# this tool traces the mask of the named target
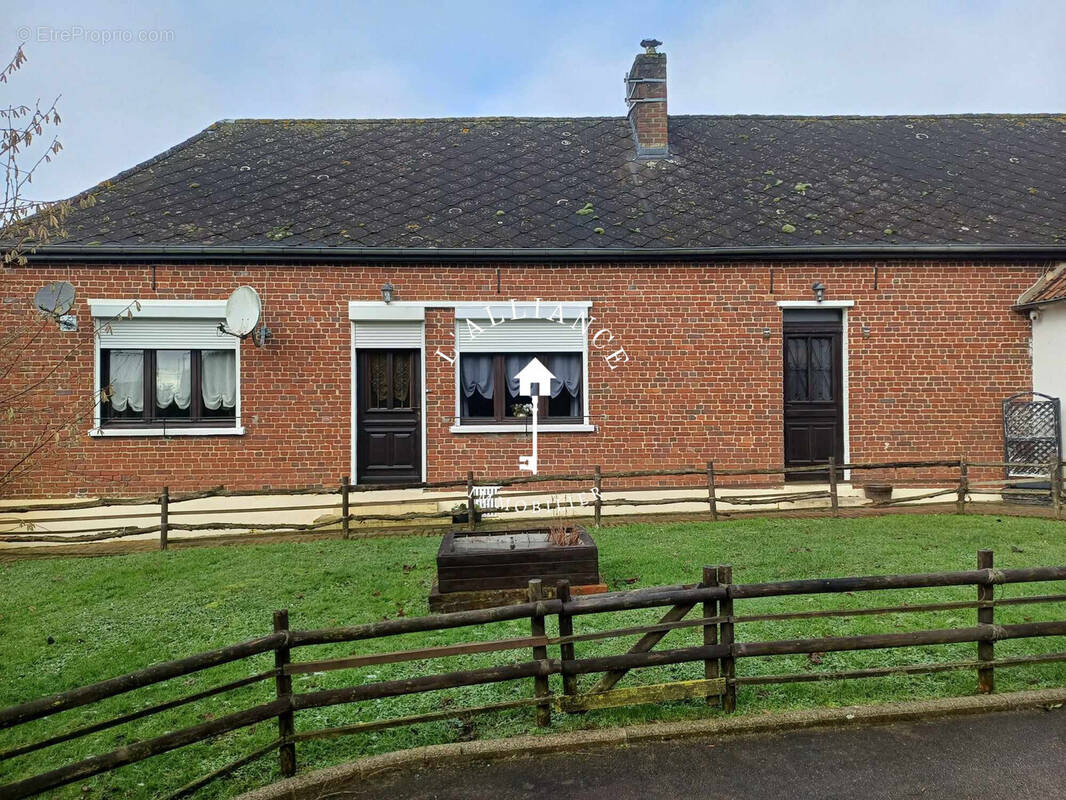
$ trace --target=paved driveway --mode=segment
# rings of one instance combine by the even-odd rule
[[[1066,798],[1066,710],[1001,713],[879,726],[800,731],[782,734],[644,744],[618,749],[555,755],[486,764],[426,769],[355,784],[329,794],[330,800],[358,800],[383,798],[421,800],[502,800],[568,798],[584,800],[687,800],[691,798],[768,799],[802,797],[871,800],[878,798],[1008,798],[1012,800]]]

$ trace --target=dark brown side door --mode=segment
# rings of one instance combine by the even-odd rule
[[[357,354],[357,480],[361,483],[411,483],[421,481],[421,396],[420,377],[421,367],[419,350],[360,350]]]
[[[783,331],[784,444],[786,466],[811,466],[827,464],[830,457],[843,464],[843,401],[842,330],[839,312],[818,309],[811,312],[789,310],[785,312]],[[787,480],[828,480],[828,470],[788,475]]]

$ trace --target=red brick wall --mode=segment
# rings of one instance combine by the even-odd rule
[[[36,468],[3,487],[3,494],[140,493],[168,484],[173,489],[336,484],[350,464],[350,334],[346,301],[380,298],[379,288],[388,278],[404,300],[593,300],[594,331],[606,326],[616,338],[610,348],[589,351],[589,410],[600,431],[541,436],[541,471],[700,466],[712,457],[721,467],[782,463],[781,316],[777,300],[810,298],[814,278],[828,285],[827,299],[855,300],[848,316],[851,457],[854,461],[958,456],[994,460],[1001,458],[1000,399],[1031,386],[1027,319],[1009,310],[1011,302],[1033,282],[1045,264],[880,263],[875,291],[873,263],[797,263],[773,265],[769,264],[501,266],[498,295],[496,266],[156,267],[157,290],[152,290],[150,267],[96,266],[3,270],[1,323],[8,332],[36,287],[49,280],[68,279],[78,288],[79,333],[65,334],[48,325],[5,380],[5,394],[59,363],[60,367],[10,420],[0,420],[0,474],[25,455],[52,422],[84,409],[93,389],[93,346],[87,298],[225,298],[237,284],[253,284],[264,297],[265,320],[275,336],[264,350],[241,346],[243,437],[89,438],[90,416],[31,458]],[[451,434],[454,403],[453,367],[433,353],[453,350],[451,309],[427,311],[427,447],[430,481],[461,477],[471,468],[482,476],[513,476],[529,439],[517,434]],[[603,356],[621,346],[631,358],[612,372]]]
[[[631,84],[630,97],[636,100],[629,111],[630,121],[633,127],[638,147],[647,150],[665,149],[668,145],[667,75],[667,59],[665,54],[660,53],[650,54],[644,53],[636,56],[628,77],[635,80],[659,80],[663,82],[637,82]]]

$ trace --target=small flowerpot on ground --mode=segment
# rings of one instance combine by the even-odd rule
[[[864,486],[864,491],[866,498],[874,502],[885,502],[891,499],[894,487],[890,484],[868,484]]]

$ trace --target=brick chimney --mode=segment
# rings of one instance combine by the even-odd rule
[[[666,54],[658,53],[656,49],[662,42],[652,39],[645,39],[640,44],[646,51],[637,55],[626,78],[626,101],[629,108],[628,117],[634,138],[638,157],[660,157],[668,154],[667,86],[666,81]]]

